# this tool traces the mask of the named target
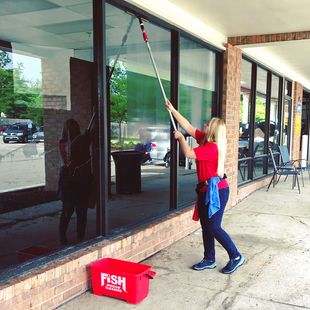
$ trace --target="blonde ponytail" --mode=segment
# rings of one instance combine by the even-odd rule
[[[224,166],[226,151],[226,126],[223,120],[221,120],[217,118],[212,118],[210,122],[209,123],[209,128],[208,133],[206,137],[207,141],[210,142],[216,143],[218,148],[218,161],[217,174],[221,177],[223,177],[224,173]]]

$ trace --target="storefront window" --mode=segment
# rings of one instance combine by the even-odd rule
[[[108,85],[110,90],[108,104],[110,108],[111,139],[111,183],[108,210],[108,224],[110,234],[117,233],[121,227],[124,228],[144,220],[149,219],[161,213],[168,212],[170,208],[169,190],[170,170],[166,168],[164,158],[170,150],[170,122],[169,115],[165,108],[163,96],[153,66],[147,46],[143,39],[138,18],[137,18],[106,3],[106,54],[109,71],[113,73]],[[149,43],[162,84],[167,97],[170,98],[170,44],[171,36],[169,31],[158,27],[148,22],[144,22],[144,27],[149,39]],[[140,162],[138,158],[138,166],[130,161],[122,168],[122,162],[127,154],[116,154],[116,152],[129,152],[135,150],[144,152]]]
[[[4,226],[0,233],[0,240],[2,248],[0,255],[0,269],[6,268],[43,253],[41,248],[48,248],[51,252],[66,247],[59,243],[59,228],[62,203],[57,194],[59,171],[61,164],[59,149],[59,143],[65,119],[74,118],[78,123],[83,134],[91,119],[92,111],[93,36],[92,1],[88,0],[79,5],[59,5],[49,2],[38,1],[35,7],[31,1],[12,1],[1,4],[2,12],[1,17],[6,21],[0,30],[0,125],[5,126],[6,130],[1,132],[0,143],[0,210],[2,222]],[[89,209],[84,241],[96,236],[96,210]],[[77,219],[74,212],[70,221],[66,234],[69,245],[77,244]]]
[[[272,75],[271,91],[270,112],[269,139],[268,148],[272,148],[276,162],[278,162],[279,158],[279,151],[278,147],[280,144],[280,137],[279,108],[279,95],[280,79],[278,76]],[[272,173],[274,169],[272,162],[269,159],[268,166],[268,173]]]
[[[249,147],[250,133],[250,126],[251,104],[251,85],[252,67],[251,63],[243,59],[242,61],[241,84],[240,108],[239,127],[239,135],[238,158],[238,184],[248,180],[248,173],[251,162],[248,158],[250,157]]]
[[[180,38],[180,74],[179,97],[179,110],[182,115],[189,120],[190,123],[198,129],[202,130],[203,124],[207,122],[211,119],[212,111],[212,103],[217,101],[216,82],[215,78],[216,74],[216,57],[215,53],[196,43],[182,37]],[[180,159],[179,166],[179,204],[185,203],[193,200],[194,195],[193,186],[197,183],[196,168],[196,164],[194,160],[185,158],[180,147],[179,158]],[[187,135],[187,140],[192,148],[197,147],[196,140]],[[187,185],[192,183],[192,187]]]
[[[263,175],[263,169],[264,159],[260,156],[265,154],[265,139],[267,138],[266,125],[266,101],[267,79],[267,71],[259,67],[257,69],[257,86],[255,108],[255,117],[254,140],[254,157],[260,157],[255,159],[254,164],[254,178],[258,177]]]
[[[290,95],[287,94],[292,94],[292,82],[291,82],[287,80],[285,82],[285,92],[286,94],[284,100],[282,112],[282,139],[281,144],[287,146],[290,151],[290,143],[291,127],[291,123],[290,119],[292,106],[292,99]]]
[[[280,137],[279,97],[282,91],[282,79],[269,71],[257,65],[256,63],[243,59],[242,61],[240,115],[239,123],[238,174],[238,185],[247,181],[259,178],[273,171],[273,164],[268,160],[269,148],[274,151],[276,160],[279,160],[278,148]],[[251,87],[251,83],[257,87],[253,89]],[[255,110],[255,115],[252,114]]]

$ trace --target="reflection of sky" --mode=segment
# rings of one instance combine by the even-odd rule
[[[6,66],[5,69],[9,69],[16,68],[18,63],[23,63],[24,71],[23,69],[23,74],[26,80],[29,80],[34,82],[38,79],[40,80],[42,79],[41,68],[41,59],[39,58],[32,57],[15,53],[9,53],[9,56],[12,60],[13,64],[11,63]]]
[[[24,69],[23,74],[26,80],[30,80],[34,82],[38,79],[40,80],[42,79],[41,68],[41,59],[39,58],[32,57],[19,54],[13,53],[13,67],[16,68],[18,63],[22,62],[23,64]]]

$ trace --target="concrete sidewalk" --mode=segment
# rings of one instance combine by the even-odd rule
[[[291,190],[291,182],[282,179],[278,185],[266,192],[266,187],[254,193],[224,214],[223,227],[229,234],[246,260],[245,264],[240,267],[231,275],[221,274],[221,268],[225,266],[228,260],[227,254],[219,244],[216,245],[216,252],[217,268],[203,271],[195,271],[190,267],[202,259],[203,247],[200,229],[141,263],[150,265],[157,274],[150,282],[149,296],[136,305],[130,304],[125,301],[105,296],[98,296],[89,291],[57,308],[61,310],[88,310],[111,309],[115,310],[134,309],[151,310],[155,309],[202,310],[206,309],[210,310],[231,309],[236,310],[253,309],[276,310],[310,309],[310,205],[309,201],[310,187],[310,181],[305,178],[305,187],[301,187],[301,195],[296,188]]]

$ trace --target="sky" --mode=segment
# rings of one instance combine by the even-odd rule
[[[41,59],[39,58],[24,55],[15,53],[9,53],[9,57],[12,59],[13,65],[12,67],[12,63],[11,63],[6,66],[5,69],[9,69],[16,68],[18,63],[23,63],[24,70],[23,72],[25,79],[31,81],[35,82],[37,79],[41,80],[42,78]]]
[[[29,80],[35,82],[37,78],[38,79],[40,80],[42,79],[41,68],[41,59],[39,58],[32,57],[19,54],[13,53],[13,68],[17,67],[17,64],[21,62],[24,64],[24,76],[26,80]]]

